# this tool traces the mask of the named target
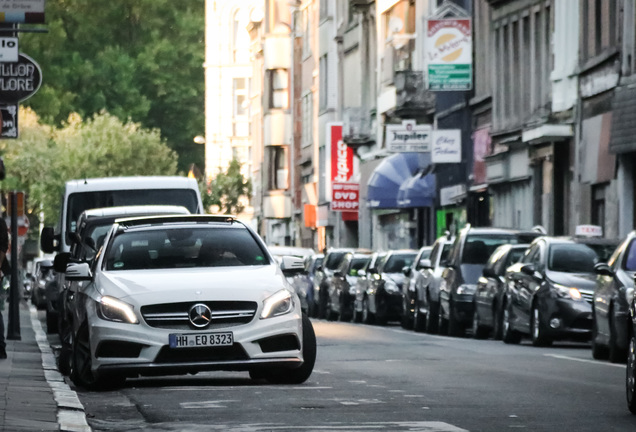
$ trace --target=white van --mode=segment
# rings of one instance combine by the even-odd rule
[[[45,227],[42,232],[40,243],[42,249],[45,253],[62,252],[69,252],[71,245],[68,234],[75,231],[78,218],[84,210],[109,207],[139,205],[173,205],[185,207],[191,214],[200,214],[204,213],[198,185],[195,179],[177,176],[134,176],[127,177],[95,178],[72,180],[66,182],[60,210],[60,218],[56,228]]]

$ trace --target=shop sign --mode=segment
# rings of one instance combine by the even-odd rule
[[[388,151],[395,152],[429,152],[431,147],[431,135],[432,129],[431,125],[417,125],[414,120],[404,120],[401,125],[394,125],[390,124],[386,125],[385,143]]]
[[[18,138],[18,104],[8,104],[0,107],[0,123],[1,127],[0,138]]]
[[[18,53],[18,37],[0,37],[0,62],[17,62],[19,58]]]
[[[427,88],[436,91],[464,91],[472,89],[472,41],[471,20],[466,18],[458,19],[432,19],[427,21],[426,44],[426,59],[428,75]]]
[[[15,102],[23,101],[37,92],[42,82],[42,75],[40,67],[33,59],[24,54],[19,54],[18,61],[13,63],[0,63],[0,100],[4,101]]]
[[[329,123],[327,126],[327,154],[328,166],[326,190],[326,197],[332,197],[331,188],[334,183],[351,183],[355,177],[357,170],[353,149],[347,146],[342,139],[343,133],[343,124],[339,123]]]
[[[332,211],[351,212],[357,212],[359,208],[359,184],[351,183],[332,183],[332,198],[330,208]]]
[[[433,131],[431,158],[432,163],[461,163],[461,130],[457,129],[449,129],[447,130],[437,130]]]
[[[594,225],[578,225],[575,229],[575,236],[596,237],[602,237],[603,233],[602,231],[602,227]]]
[[[0,22],[11,23],[17,23],[40,24],[45,23],[45,0],[0,0]]]
[[[466,185],[462,184],[452,186],[440,189],[440,204],[442,207],[444,206],[457,204],[466,194]]]

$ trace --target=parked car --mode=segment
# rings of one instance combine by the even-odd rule
[[[479,339],[485,338],[492,333],[493,337],[498,340],[502,339],[503,319],[503,301],[505,292],[506,270],[513,264],[519,261],[530,244],[506,244],[498,247],[489,258],[478,281],[475,296],[475,300],[472,329],[473,337]]]
[[[634,288],[626,289],[626,296],[630,305],[629,312],[629,343],[626,372],[626,395],[628,408],[632,414],[636,415],[636,301],[634,297]]]
[[[418,253],[410,266],[403,269],[405,277],[402,287],[403,297],[403,305],[401,325],[406,329],[413,329],[415,310],[417,304],[416,280],[423,277],[421,271],[430,266],[430,257],[433,247],[431,246],[424,246],[419,249]]]
[[[71,378],[76,385],[90,389],[119,384],[128,377],[196,372],[209,370],[245,370],[254,379],[265,379],[273,383],[302,383],[311,376],[316,356],[316,339],[310,320],[301,312],[298,298],[284,276],[284,271],[302,266],[301,258],[284,257],[279,265],[260,238],[251,228],[230,216],[187,215],[117,220],[105,238],[103,248],[92,266],[89,262],[73,263],[67,253],[57,254],[55,268],[66,272],[66,280],[85,283],[73,298],[73,342]]]
[[[292,256],[301,258],[303,261],[316,254],[311,248],[307,248],[287,246],[267,246],[270,252],[279,263],[282,261],[282,257],[287,256]],[[286,276],[290,284],[295,288],[301,303],[301,308],[303,312],[309,315],[309,308],[308,291],[304,284],[297,284],[296,279],[300,276],[305,273],[303,266],[303,269],[294,273],[290,272],[286,272]],[[310,295],[313,295],[313,286]]]
[[[304,271],[294,275],[292,284],[301,299],[301,304],[303,296],[306,300],[308,317],[317,317],[318,311],[318,306],[316,297],[314,293],[314,279],[316,270],[322,263],[324,258],[324,254],[315,254],[305,259],[305,264]]]
[[[523,335],[529,335],[534,346],[548,346],[555,340],[567,339],[582,341],[590,341],[592,329],[592,306],[596,276],[594,272],[595,264],[606,259],[617,244],[615,241],[591,238],[565,237],[542,237],[535,240],[524,255],[521,261],[511,266],[506,278],[506,294],[504,308],[503,339],[505,343],[518,343]]]
[[[377,271],[371,279],[367,292],[367,296],[366,311],[367,321],[373,322],[377,324],[384,325],[389,321],[401,321],[402,317],[403,299],[402,287],[404,280],[403,268],[411,266],[417,254],[418,250],[406,249],[389,251],[386,256],[378,266]]]
[[[371,257],[370,253],[351,252],[344,255],[338,268],[334,271],[329,284],[329,295],[326,316],[329,320],[351,321],[353,319],[354,309],[356,283],[358,278],[358,271],[364,267]]]
[[[371,324],[373,317],[369,315],[368,298],[368,291],[371,285],[371,283],[378,275],[378,268],[387,256],[387,252],[376,252],[371,254],[370,258],[358,272],[355,288],[354,313],[354,322],[363,322],[366,324]]]
[[[46,258],[35,258],[33,266],[33,272],[34,278],[32,290],[32,296],[31,300],[33,304],[37,309],[42,310],[46,309],[46,287],[47,283],[54,279],[55,275],[53,269],[53,263],[52,259]]]
[[[326,251],[322,264],[316,269],[314,280],[314,294],[318,301],[318,317],[323,319],[327,317],[327,307],[329,295],[329,285],[334,272],[338,268],[344,257],[347,253],[354,252],[354,249],[350,248],[333,248]]]
[[[454,242],[455,238],[448,234],[437,239],[434,244],[429,259],[431,264],[427,266],[425,262],[423,267],[415,279],[416,303],[414,310],[413,327],[416,332],[421,332],[426,331],[434,335],[438,331],[439,297],[439,288],[443,271],[445,269],[448,256]]]
[[[474,297],[478,280],[488,259],[497,247],[506,244],[528,243],[540,234],[536,232],[522,232],[508,229],[475,227],[468,225],[458,234],[448,259],[447,266],[443,272],[440,287],[440,304],[438,325],[440,334],[448,334],[452,336],[463,336],[467,327],[472,324],[474,308]]]
[[[592,355],[596,359],[608,359],[614,363],[626,361],[629,343],[629,303],[626,293],[634,288],[634,276],[636,272],[636,231],[632,231],[614,252],[607,262],[601,262],[595,265],[597,276],[593,299]]]

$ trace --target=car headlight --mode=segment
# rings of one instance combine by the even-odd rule
[[[395,293],[399,291],[401,291],[400,290],[396,283],[390,280],[387,280],[384,285],[384,288],[387,293]]]
[[[572,287],[568,287],[560,284],[555,283],[553,286],[556,292],[557,296],[564,298],[569,298],[573,300],[581,300],[582,298],[581,292],[576,288]]]
[[[294,307],[294,302],[292,294],[287,290],[281,290],[264,300],[262,312],[260,318],[262,319],[269,318],[286,314],[292,311]]]
[[[457,289],[457,294],[462,295],[474,295],[476,291],[476,285],[472,284],[461,284]]]
[[[125,323],[136,324],[140,323],[134,311],[132,306],[122,301],[110,296],[104,296],[99,300],[97,309],[99,317],[105,320]]]

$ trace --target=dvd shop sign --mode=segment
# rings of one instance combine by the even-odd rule
[[[350,183],[332,183],[332,191],[331,210],[334,211],[353,212],[357,212],[359,208],[359,185]]]

